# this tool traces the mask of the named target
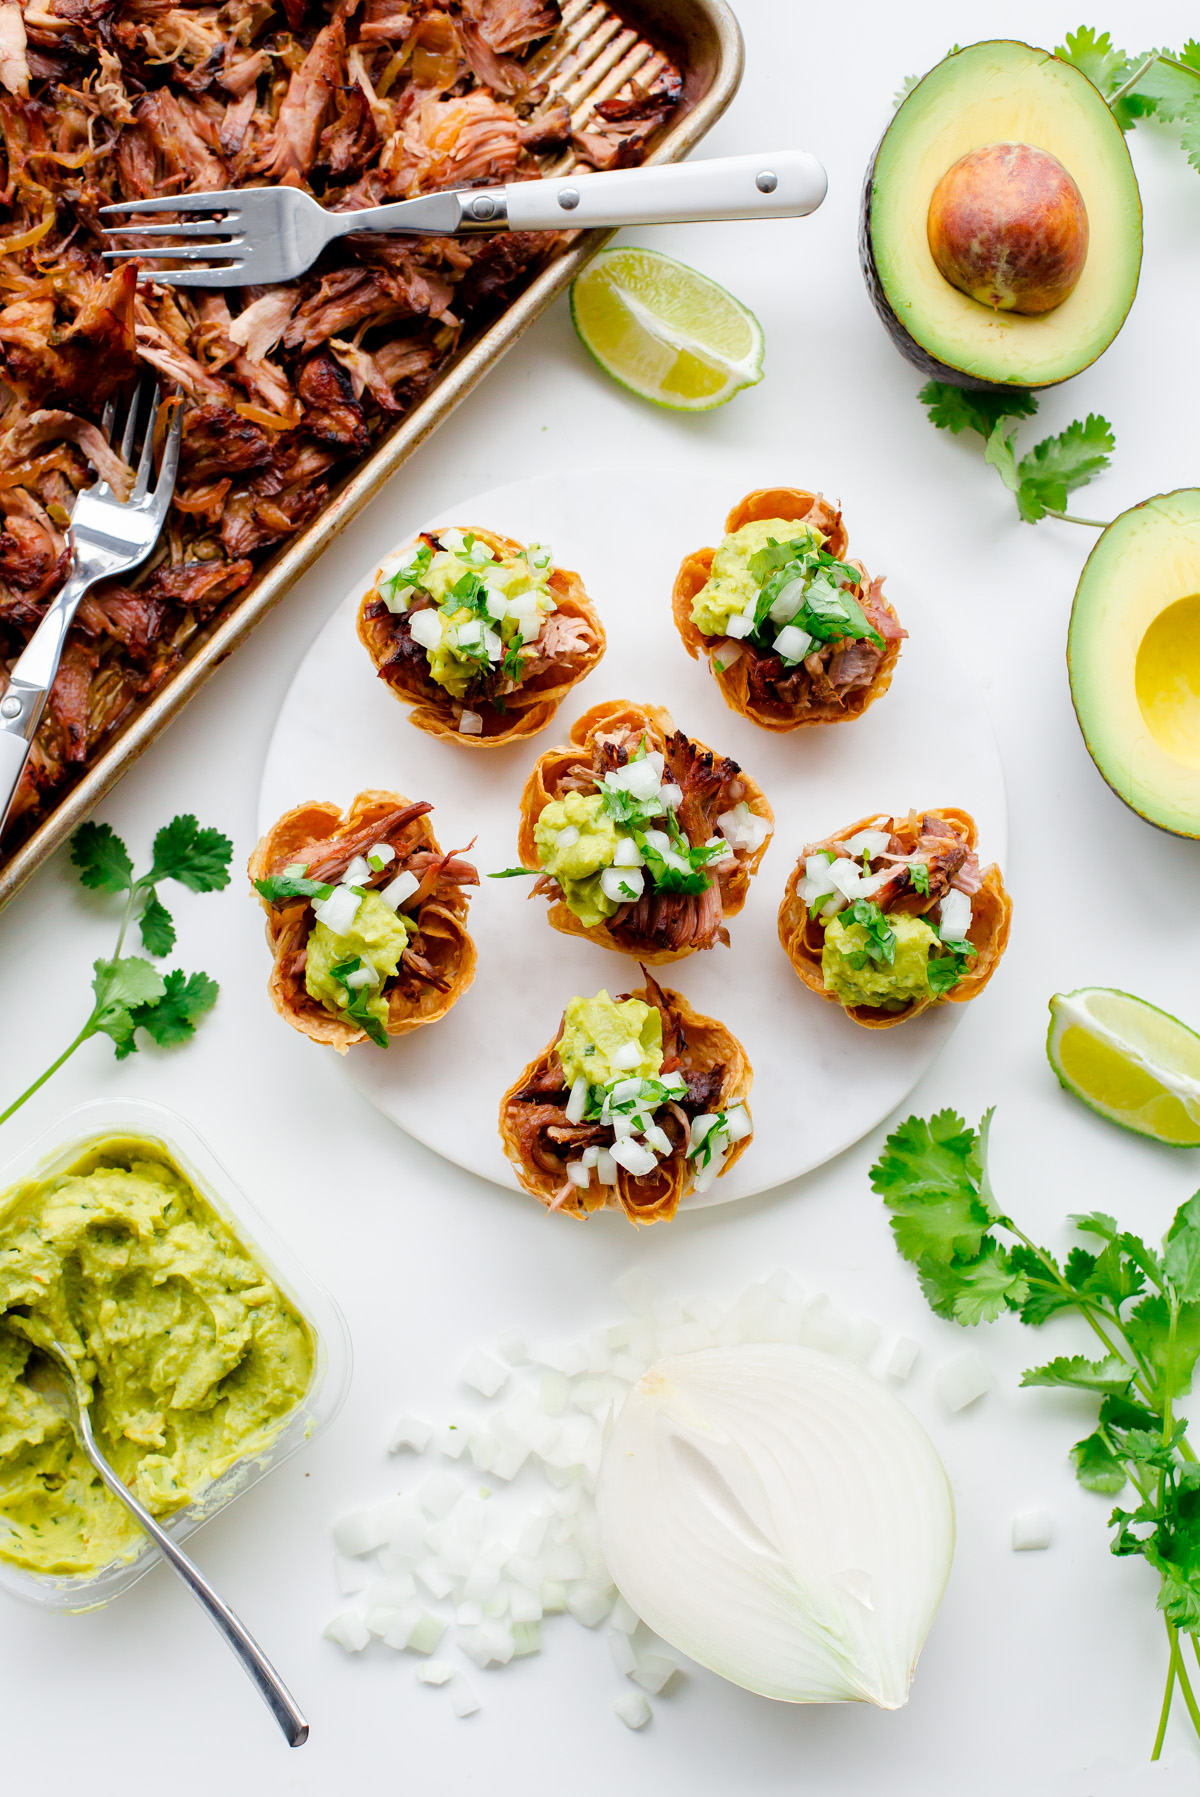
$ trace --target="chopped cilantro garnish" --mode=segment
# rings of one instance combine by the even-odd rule
[[[909,865],[909,874],[912,890],[921,896],[927,896],[929,891],[929,865],[924,862],[914,862]]]
[[[379,1046],[385,1048],[390,1044],[385,1026],[367,1009],[368,1001],[374,995],[371,983],[354,987],[346,986],[347,977],[362,970],[364,964],[360,956],[354,956],[332,967],[330,971],[331,978],[341,984],[347,993],[347,1002],[343,1008],[349,1018],[360,1025],[371,1039]]]
[[[975,953],[974,947],[967,943],[952,945],[949,952],[931,957],[926,966],[930,990],[936,995],[941,995],[953,988],[970,969],[971,961]]]
[[[879,907],[869,900],[858,899],[843,915],[845,923],[859,924],[864,929],[865,937],[863,947],[846,951],[845,960],[849,966],[857,970],[863,968],[869,961],[881,966],[891,966],[895,961],[896,936]]]
[[[491,878],[504,879],[527,876],[537,876],[542,870],[538,868],[529,868],[522,866],[517,866],[489,873],[487,877]]]
[[[306,877],[286,873],[268,876],[254,881],[255,888],[270,905],[274,906],[296,898],[328,899],[334,890],[333,885],[311,880]]]
[[[772,538],[765,547],[749,558],[750,574],[760,583],[749,640],[762,648],[769,648],[783,623],[770,617],[771,608],[785,589],[796,584],[796,607],[786,621],[808,634],[814,641],[869,640],[882,649],[883,641],[848,588],[857,586],[863,577],[858,569],[831,556],[807,532],[804,538],[782,545]]]

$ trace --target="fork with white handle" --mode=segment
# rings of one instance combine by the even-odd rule
[[[157,479],[153,485],[155,436],[160,407],[156,385],[145,424],[144,443],[128,499],[120,500],[102,476],[77,496],[70,524],[71,563],[67,579],[14,665],[0,700],[0,828],[2,832],[59,666],[69,627],[86,592],[98,581],[133,570],[149,556],[157,540],[174,489],[182,424],[182,408],[177,406],[165,439]],[[143,381],[132,400],[120,447],[121,458],[128,464],[134,452],[142,403],[149,382]],[[116,408],[111,401],[104,414],[104,434],[111,437]]]
[[[331,213],[304,191],[290,187],[259,187],[168,196],[104,207],[102,214],[185,214],[190,222],[106,226],[106,235],[138,240],[104,254],[110,262],[153,257],[207,266],[143,269],[140,278],[182,287],[238,287],[286,282],[304,273],[333,239],[360,232],[435,235],[504,230],[533,231],[805,216],[820,207],[828,184],[823,166],[805,151],[784,150],[725,158],[518,182],[495,188],[457,189],[376,207]]]

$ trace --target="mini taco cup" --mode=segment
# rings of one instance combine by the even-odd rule
[[[586,1189],[570,1181],[564,1169],[589,1146],[614,1139],[611,1125],[569,1125],[564,1114],[569,1093],[557,1052],[563,1026],[505,1094],[500,1106],[499,1128],[505,1152],[524,1190],[548,1208],[582,1219],[600,1209],[622,1210],[632,1223],[645,1225],[670,1219],[694,1186],[694,1167],[687,1154],[692,1118],[746,1105],[754,1075],[744,1048],[722,1023],[696,1013],[680,993],[662,987],[643,969],[646,985],[618,997],[617,1003],[633,997],[660,1010],[664,1051],[662,1074],[678,1072],[688,1081],[688,1095],[682,1102],[656,1112],[655,1119],[669,1136],[673,1149],[652,1172],[639,1178],[617,1165],[615,1185],[601,1185],[594,1171]],[[729,1146],[717,1178],[722,1178],[752,1142],[752,1132]],[[554,1140],[552,1129],[569,1139]]]
[[[396,698],[410,706],[410,723],[429,734],[473,748],[489,748],[531,738],[547,726],[567,693],[595,667],[605,652],[606,638],[600,618],[577,573],[556,566],[547,581],[557,609],[545,619],[541,637],[528,647],[544,651],[528,663],[534,670],[511,691],[502,693],[503,678],[490,676],[479,692],[458,701],[431,677],[426,652],[410,637],[410,613],[393,614],[378,593],[379,574],[358,605],[357,632],[378,674]],[[501,559],[523,553],[524,544],[477,526],[453,527],[482,541]],[[414,553],[422,542],[435,546],[441,531],[424,533],[412,543]],[[479,722],[470,729],[463,729],[464,712]]]
[[[882,592],[882,578],[872,580],[858,561],[849,561],[863,576],[853,593],[886,644],[867,681],[838,690],[832,662],[821,681],[803,665],[788,676],[782,686],[767,676],[773,663],[783,677],[785,665],[751,645],[730,638],[704,636],[692,619],[693,602],[709,580],[716,549],[709,547],[694,551],[681,562],[671,597],[674,620],[684,645],[692,659],[707,658],[718,687],[730,708],[765,729],[780,733],[857,718],[886,691],[891,682],[904,633],[892,607]],[[725,533],[730,535],[749,523],[775,518],[799,525],[808,524],[823,535],[825,549],[838,560],[845,561],[848,541],[840,512],[820,495],[805,490],[780,487],[756,490],[733,507],[726,520]],[[857,681],[862,682],[869,656],[859,655]]]
[[[774,814],[762,790],[737,764],[677,730],[671,715],[662,707],[617,699],[593,707],[574,722],[566,745],[543,752],[528,777],[520,802],[519,850],[524,867],[540,867],[535,827],[547,805],[569,791],[594,792],[606,767],[620,766],[642,742],[664,755],[665,770],[676,774],[685,796],[677,814],[693,846],[715,835],[717,817],[741,802],[769,828],[758,847],[735,850],[733,862],[713,867],[708,892],[699,895],[646,893],[639,902],[625,905],[602,924],[589,927],[566,905],[556,884],[543,874],[532,895],[549,897],[548,922],[558,931],[634,957],[647,965],[664,965],[728,939],[724,921],[742,910],[753,877],[769,844]]]
[[[943,808],[896,818],[883,814],[861,819],[804,850],[791,874],[779,912],[778,929],[781,944],[800,980],[825,1001],[839,1005],[857,1023],[872,1030],[892,1027],[940,1003],[968,1003],[987,985],[1005,950],[1011,924],[1012,902],[995,863],[979,869],[976,854],[979,833],[971,815],[955,808]],[[935,828],[949,829],[968,852],[963,872],[971,889],[971,921],[965,937],[976,950],[968,971],[943,995],[912,1000],[893,1012],[872,1005],[843,1005],[836,993],[825,987],[822,966],[825,922],[809,916],[809,906],[800,888],[808,855],[839,842],[847,842],[864,830],[889,830],[897,844],[896,852],[908,855],[918,852],[918,844],[930,837],[923,827],[928,820],[935,820]],[[882,894],[880,906],[886,916],[895,911],[921,916],[937,907],[944,888],[932,877],[928,894],[902,889],[892,898]]]
[[[334,884],[352,857],[381,841],[395,848],[395,857],[382,874],[373,875],[371,884],[381,886],[408,870],[419,880],[418,890],[399,909],[407,922],[416,925],[396,976],[383,984],[387,1004],[386,1033],[389,1038],[403,1036],[443,1017],[472,984],[477,952],[467,929],[467,885],[477,883],[477,871],[454,851],[442,852],[429,819],[430,806],[381,789],[359,792],[344,815],[334,803],[309,800],[282,816],[258,843],[248,862],[251,883],[300,863],[308,867],[312,878]],[[335,1014],[306,991],[304,968],[308,941],[316,922],[311,900],[294,898],[273,905],[260,895],[273,962],[268,988],[274,1007],[295,1030],[342,1053],[367,1038],[365,1030],[346,1016]]]

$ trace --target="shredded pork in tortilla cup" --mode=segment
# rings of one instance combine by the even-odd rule
[[[773,830],[773,812],[760,787],[734,762],[680,731],[665,708],[620,699],[594,706],[574,723],[567,744],[540,755],[522,793],[519,844],[523,868],[538,875],[532,893],[550,899],[549,922],[557,930],[633,956],[648,965],[661,965],[729,940],[724,921],[741,910]],[[551,804],[562,805],[574,793],[600,811],[600,823],[627,846],[631,866],[607,868],[582,890],[552,876],[545,863],[554,865],[543,817]],[[651,796],[641,801],[618,785],[635,762],[657,757],[658,773]],[[585,900],[595,894],[610,915],[589,923]]]
[[[872,579],[857,561],[846,563],[855,584],[845,587],[873,636],[811,640],[801,660],[788,661],[772,647],[778,627],[767,620],[757,642],[730,634],[706,635],[693,619],[693,605],[709,581],[718,550],[708,546],[686,556],[676,576],[672,598],[673,615],[685,648],[694,660],[706,656],[725,701],[734,710],[761,727],[779,733],[856,718],[888,690],[905,633],[882,590],[883,578]],[[725,521],[727,537],[747,525],[777,519],[818,533],[825,556],[845,563],[848,539],[840,511],[819,494],[804,490],[780,487],[756,490],[736,504]]]
[[[654,1167],[639,1175],[612,1158],[618,1132],[631,1126],[605,1118],[604,1092],[592,1087],[584,1114],[574,1122],[573,1086],[567,1082],[558,1053],[564,1026],[505,1094],[500,1107],[499,1126],[504,1148],[523,1188],[549,1209],[583,1219],[599,1209],[622,1210],[632,1223],[644,1225],[672,1219],[682,1199],[724,1175],[750,1144],[753,1129],[747,1104],[754,1072],[742,1046],[722,1023],[696,1013],[680,993],[660,987],[644,968],[645,985],[616,999],[618,1005],[633,998],[658,1011],[661,1020],[662,1062],[659,1079],[678,1089],[653,1109],[651,1128],[661,1131]],[[636,1112],[633,1118],[633,1145],[650,1139],[650,1132],[639,1129]]]
[[[334,803],[311,801],[297,806],[278,820],[256,846],[247,869],[267,916],[266,931],[273,959],[268,991],[277,1010],[295,1030],[342,1053],[370,1036],[382,1044],[443,1018],[471,984],[476,966],[476,949],[467,929],[467,887],[479,883],[476,869],[458,850],[441,851],[430,821],[431,806],[382,789],[359,792],[345,815]],[[335,988],[350,1004],[332,1007],[311,995],[306,978],[322,892],[349,892],[348,872],[355,890],[376,895],[403,923],[407,939],[394,974],[380,978],[377,970],[359,987]],[[365,1010],[361,993],[375,1000],[376,1017]],[[321,890],[314,894],[299,889],[313,884]]]
[[[993,975],[1008,942],[1012,905],[997,865],[979,866],[977,825],[968,813],[955,809],[938,809],[895,817],[883,814],[863,819],[804,849],[789,879],[778,918],[779,939],[801,981],[817,995],[842,1007],[855,1022],[872,1030],[892,1027],[940,1003],[965,1003],[977,996]],[[903,938],[913,927],[896,919],[920,919],[938,939],[935,945],[924,935],[909,951],[927,969],[929,983],[922,990],[873,1003],[851,1003],[827,982],[826,932],[835,924],[854,931],[839,965],[855,961],[845,979],[865,970],[883,988],[904,952]]]
[[[490,748],[532,737],[548,725],[567,693],[591,672],[604,654],[607,637],[578,573],[551,565],[548,552],[473,525],[422,533],[401,557],[389,557],[359,605],[358,633],[380,677],[396,697],[410,706],[410,722],[429,734],[470,747]],[[540,584],[542,602],[525,604],[486,590],[491,581],[523,568]],[[420,583],[435,557],[457,557],[455,591],[428,591]],[[433,647],[421,638],[441,633]],[[450,685],[434,678],[435,666]]]

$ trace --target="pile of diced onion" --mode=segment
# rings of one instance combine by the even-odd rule
[[[664,1129],[654,1121],[654,1109],[671,1100],[660,1097],[660,1090],[683,1097],[687,1082],[676,1072],[649,1080],[633,1076],[593,1088],[582,1074],[573,1081],[565,1110],[567,1123],[580,1124],[591,1102],[600,1104],[600,1123],[611,1125],[615,1137],[611,1148],[587,1146],[578,1160],[565,1164],[567,1180],[581,1189],[588,1189],[594,1175],[600,1185],[615,1186],[619,1166],[635,1177],[644,1177],[654,1170],[660,1158],[671,1155],[673,1144]],[[708,1143],[710,1151],[707,1163],[694,1169],[693,1189],[705,1191],[719,1174],[730,1146],[750,1134],[752,1126],[745,1104],[738,1104],[725,1113],[707,1113],[692,1120],[687,1156],[695,1159]],[[632,1068],[641,1056],[639,1045],[631,1042],[614,1053],[612,1063]]]
[[[412,614],[410,636],[428,652],[442,646],[454,655],[461,650],[474,661],[485,657],[492,666],[502,661],[507,646],[497,626],[505,619],[513,619],[521,643],[536,640],[546,616],[558,608],[550,592],[536,589],[508,597],[508,590],[526,573],[517,564],[500,562],[491,548],[477,537],[467,550],[462,531],[447,530],[438,539],[444,549],[457,555],[467,569],[479,575],[487,590],[487,620],[476,616],[455,624],[437,607],[425,607]],[[377,580],[377,592],[392,613],[407,612],[410,589],[401,590],[392,584],[396,574],[413,559],[414,544],[389,556],[381,566]],[[530,569],[545,573],[552,565],[550,549],[532,544],[522,554]],[[458,723],[462,734],[481,734],[482,718],[465,707]]]
[[[682,801],[682,791],[678,784],[663,778],[665,766],[663,752],[655,750],[603,775],[601,790],[626,795],[646,807],[646,817],[675,813]],[[754,853],[770,833],[769,821],[752,812],[743,798],[718,819],[718,833],[704,846],[720,851],[705,866],[716,868],[733,863],[738,852]],[[646,858],[636,840],[617,823],[618,840],[612,865],[600,873],[601,892],[613,903],[635,902],[644,895]],[[651,827],[640,830],[646,844],[660,856],[666,868],[686,876],[694,871],[687,859],[679,853],[667,831]],[[556,847],[566,850],[579,838],[576,826],[568,826],[556,834]]]
[[[797,893],[810,910],[816,905],[820,919],[827,920],[857,900],[871,900],[891,877],[898,862],[870,874],[863,872],[862,859],[870,861],[885,853],[890,839],[890,831],[865,829],[846,841],[847,856],[834,855],[830,850],[807,855],[804,875],[798,883]],[[946,942],[964,940],[970,927],[972,910],[970,895],[952,888],[942,899],[938,907],[939,933]]]
[[[801,1343],[865,1365],[881,1339],[877,1324],[839,1312],[824,1294],[804,1295],[791,1273],[781,1268],[725,1304],[708,1297],[665,1298],[640,1268],[617,1282],[625,1318],[572,1341],[530,1346],[517,1328],[504,1332],[494,1350],[474,1350],[461,1373],[476,1401],[441,1428],[411,1411],[398,1418],[389,1446],[406,1461],[403,1490],[341,1516],[333,1526],[336,1582],[348,1602],[323,1631],[348,1652],[411,1652],[420,1682],[446,1689],[457,1716],[480,1708],[462,1662],[487,1672],[542,1651],[545,1618],[564,1613],[588,1629],[604,1628],[615,1672],[632,1683],[612,1705],[617,1716],[633,1729],[650,1720],[650,1701],[680,1670],[678,1661],[617,1594],[603,1558],[594,1500],[606,1428],[632,1386],[660,1357],[708,1347],[775,1341]],[[893,1344],[884,1369],[893,1379],[906,1379],[917,1356],[917,1343],[902,1337]]]

